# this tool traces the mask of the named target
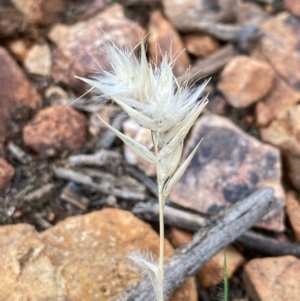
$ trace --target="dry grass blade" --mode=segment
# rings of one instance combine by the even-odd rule
[[[187,167],[191,161],[194,156],[200,145],[201,141],[200,141],[192,152],[184,162],[178,169],[170,179],[167,183],[165,187],[163,192],[165,197],[167,197],[170,193],[176,184],[182,176],[184,173]]]

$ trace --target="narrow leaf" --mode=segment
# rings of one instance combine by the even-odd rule
[[[190,155],[188,156],[184,162],[178,169],[170,179],[164,188],[164,194],[166,198],[170,193],[174,187],[180,179],[184,173],[187,167],[191,161],[199,147],[202,140],[197,144],[197,145]]]
[[[111,126],[107,123],[99,116],[98,116],[101,121],[117,136],[137,155],[146,161],[151,164],[157,164],[158,162],[156,157],[144,146],[136,142],[136,141],[129,137],[123,134]]]

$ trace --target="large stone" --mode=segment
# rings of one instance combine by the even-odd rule
[[[36,90],[32,87],[30,83],[20,68],[10,55],[5,49],[0,47],[0,82],[1,84],[0,95],[0,145],[5,138],[5,135],[7,131],[7,127],[10,117],[16,109],[20,109],[26,107],[35,108],[41,105],[41,99]]]
[[[38,112],[34,119],[25,126],[23,130],[23,139],[25,144],[39,154],[49,156],[53,155],[60,151],[79,149],[86,143],[87,124],[86,117],[81,113],[80,113],[70,106],[54,105],[54,106],[43,109]]]
[[[282,256],[284,257],[254,259],[247,263],[244,269],[244,282],[248,294],[253,301],[298,301],[300,293],[299,277],[300,271],[300,260],[293,256]]]
[[[198,150],[183,176],[172,192],[170,197],[175,204],[201,212],[211,214],[216,214],[221,210],[248,196],[261,188],[270,187],[274,189],[275,197],[279,199],[281,203],[280,207],[272,211],[261,220],[257,225],[264,228],[277,231],[284,231],[284,214],[283,210],[284,200],[284,195],[283,188],[281,184],[281,167],[280,152],[275,148],[269,145],[263,143],[248,135],[226,118],[212,115],[202,117],[195,125],[192,131],[190,139],[187,142],[183,156],[185,159],[203,137],[203,140]]]
[[[286,12],[283,12],[269,19],[261,25],[261,27],[264,33],[256,47],[256,51],[268,61],[275,70],[290,86],[299,91],[300,91],[300,69],[294,67],[300,65],[300,50],[299,45],[300,23],[300,19]]]
[[[287,83],[278,76],[276,76],[273,86],[269,94],[261,101],[257,103],[256,110],[256,119],[258,126],[263,127],[267,126],[273,120],[280,114],[284,111],[295,105],[300,99],[300,93],[291,88]]]
[[[267,127],[260,130],[261,134],[262,140],[270,143],[278,147],[284,151],[286,151],[293,155],[300,156],[300,105],[296,105],[279,114],[277,118]]]
[[[14,169],[4,158],[0,158],[0,191],[4,189],[9,183],[14,175]]]
[[[286,212],[293,230],[296,238],[296,240],[300,242],[300,202],[292,192],[286,194]]]
[[[256,102],[266,96],[270,91],[272,87],[275,76],[275,74],[271,67],[266,63],[247,56],[240,55],[232,59],[225,67],[221,73],[219,82],[218,83],[218,88],[225,96],[228,102],[233,106],[237,108],[245,108]]]
[[[53,62],[52,75],[55,81],[63,83],[81,92],[86,90],[86,85],[81,81],[75,78],[74,75],[85,77],[92,72],[101,68],[106,69],[109,67],[106,51],[106,44],[113,43],[120,47],[135,47],[140,41],[144,34],[144,31],[137,23],[125,18],[122,6],[115,4],[104,11],[91,18],[86,21],[82,21],[75,24],[68,28],[64,33],[65,39],[58,38],[58,48],[53,51]]]
[[[25,15],[29,22],[36,23],[48,24],[54,21],[57,16],[64,11],[65,7],[65,0],[54,0],[50,1],[44,0],[11,0],[18,10],[22,12]]]
[[[123,291],[135,284],[142,276],[126,256],[134,250],[153,253],[154,259],[158,257],[159,238],[149,225],[138,219],[129,212],[116,209],[104,209],[100,211],[81,216],[71,217],[40,234],[36,232],[32,226],[23,224],[4,226],[0,228],[0,258],[1,262],[0,277],[0,300],[20,301],[27,300],[38,301],[42,300],[55,301],[79,300],[90,301],[106,300],[112,301]],[[175,301],[197,301],[195,282],[190,281],[176,291],[170,300]],[[174,250],[166,240],[165,254],[169,257]]]
[[[171,23],[163,16],[161,12],[157,10],[151,13],[148,27],[149,31],[148,41],[149,45],[148,47],[149,57],[153,62],[158,63],[162,60],[162,58],[165,54],[170,55],[174,58],[177,58],[174,65],[173,69],[175,76],[180,76],[184,74],[190,65],[190,61],[188,56],[184,48],[184,45],[178,33]]]

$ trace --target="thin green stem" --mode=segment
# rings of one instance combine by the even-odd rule
[[[228,301],[228,282],[227,269],[227,265],[226,252],[224,252],[224,263],[223,276],[224,286],[224,290],[223,301]]]

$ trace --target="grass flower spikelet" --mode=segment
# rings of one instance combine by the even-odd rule
[[[200,142],[179,168],[182,153],[184,139],[207,103],[207,97],[200,98],[207,84],[208,80],[198,87],[189,88],[187,83],[179,84],[172,71],[174,63],[166,53],[163,57],[161,63],[157,65],[147,61],[145,45],[141,42],[141,54],[137,57],[133,49],[119,49],[113,44],[107,45],[107,53],[110,64],[110,71],[100,70],[93,79],[79,78],[95,89],[100,93],[100,101],[112,100],[117,104],[142,126],[151,130],[154,148],[150,150],[112,127],[99,117],[133,152],[149,163],[156,165],[160,212],[159,216],[160,234],[160,252],[158,265],[139,254],[132,254],[131,259],[149,275],[156,293],[157,301],[163,301],[165,297],[163,264],[164,252],[164,206],[165,200],[181,177],[198,149]]]

